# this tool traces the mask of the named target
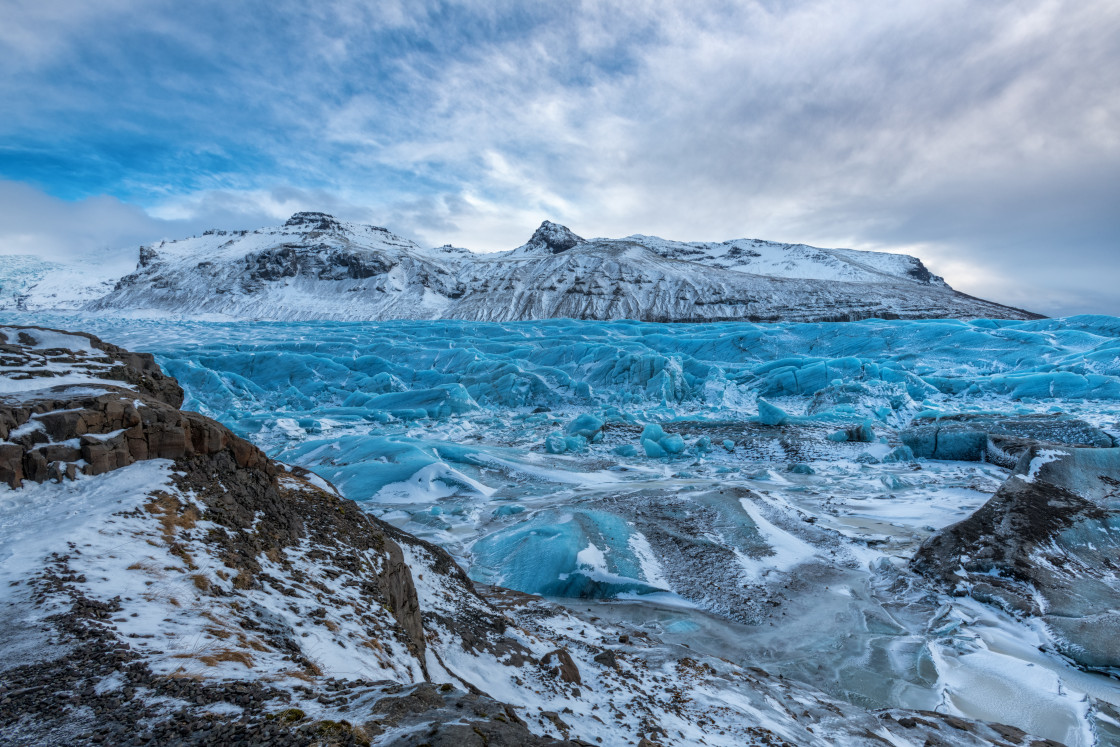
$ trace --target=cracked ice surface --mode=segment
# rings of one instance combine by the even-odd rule
[[[980,461],[988,432],[1044,429],[1047,438],[1107,447],[1120,433],[1120,318],[1090,317],[1026,322],[878,321],[838,324],[656,324],[557,321],[503,324],[452,322],[319,323],[201,323],[51,318],[36,323],[90,331],[129,349],[150,351],[187,388],[187,406],[211,415],[282,459],[311,468],[377,515],[448,549],[476,580],[557,598],[586,620],[624,620],[666,640],[810,683],[862,706],[923,708],[1003,722],[1073,745],[1116,739],[1120,689],[1113,678],[1076,669],[1051,651],[1047,631],[970,600],[942,595],[905,567],[918,545],[934,531],[965,518],[988,499],[1010,472],[996,461]],[[913,447],[978,461],[913,459]]]

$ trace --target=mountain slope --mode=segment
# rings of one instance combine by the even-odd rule
[[[702,321],[742,319],[756,321],[839,321],[869,318],[1035,318],[1034,314],[956,293],[914,257],[742,239],[720,243],[685,243],[638,235],[620,239],[583,239],[564,227],[545,221],[525,245],[503,253],[477,254],[456,248],[424,249],[381,228],[340,222],[323,213],[297,213],[284,226],[248,232],[211,231],[201,236],[142,247],[136,271],[120,279],[112,291],[84,306],[85,310],[269,320],[436,318],[505,321],[554,318]],[[48,309],[59,300],[42,297],[33,286],[21,296],[21,309]]]
[[[105,257],[96,257],[77,264],[70,264],[48,261],[29,255],[4,255],[0,260],[0,309],[20,311],[55,310],[75,310],[111,292],[122,275],[130,273],[135,266],[135,256],[122,261],[122,253],[117,252]]]
[[[340,223],[325,214],[297,214],[282,227],[248,232],[215,231],[180,241],[162,242],[142,248],[137,270],[121,279],[113,291],[88,307],[95,309],[145,309],[192,314],[214,314],[257,319],[377,319],[415,316],[425,318],[440,316],[454,294],[455,282],[438,250],[430,252],[381,228]]]

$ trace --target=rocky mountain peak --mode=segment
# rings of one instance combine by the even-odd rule
[[[922,261],[918,258],[914,256],[912,267],[906,272],[909,276],[918,281],[927,284],[941,281],[943,279],[929,271]]]
[[[297,212],[288,219],[284,225],[288,227],[298,228],[306,230],[333,231],[341,230],[342,226],[338,220],[332,216],[328,214],[320,212]]]
[[[575,234],[567,227],[545,220],[535,232],[526,246],[532,248],[546,248],[551,254],[558,254],[568,250],[579,244],[584,243],[585,239]]]

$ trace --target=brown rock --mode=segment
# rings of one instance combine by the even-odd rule
[[[12,488],[17,488],[21,486],[24,475],[23,466],[23,448],[16,444],[0,444],[0,481],[5,483]]]
[[[613,650],[608,649],[596,655],[593,660],[601,665],[609,667],[613,669],[618,669],[617,659]]]
[[[47,478],[47,462],[45,457],[41,451],[35,450],[24,453],[23,460],[23,471],[25,478],[37,482],[44,482]]]
[[[58,461],[65,462],[74,462],[81,458],[81,453],[80,449],[64,443],[58,444],[48,444],[40,447],[40,450],[48,462]]]
[[[123,467],[133,463],[133,459],[127,448],[127,439],[120,435],[107,439],[102,439],[89,435],[80,437],[81,455],[88,463],[86,474],[95,475]]]
[[[178,459],[188,455],[188,444],[185,429],[180,426],[162,422],[154,422],[146,429],[149,458],[157,458]]]
[[[413,653],[421,664],[426,676],[425,640],[421,610],[411,571],[404,560],[403,552],[399,545],[388,537],[384,539],[386,554],[385,565],[378,577],[378,585],[386,599],[394,617],[408,635],[414,649]]]
[[[583,685],[578,668],[567,651],[561,648],[548,653],[541,660],[542,666],[549,667],[554,656],[556,658],[557,666],[553,668],[554,674],[558,675],[562,681],[579,685]]]
[[[37,419],[42,423],[48,437],[53,441],[64,440],[88,432],[89,427],[86,423],[90,417],[96,414],[93,412],[79,411],[57,412],[50,412],[40,415]],[[95,427],[93,431],[98,432],[100,428]]]

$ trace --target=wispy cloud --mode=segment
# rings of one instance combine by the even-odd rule
[[[101,5],[14,3],[0,38],[0,65],[17,73],[0,79],[10,114],[0,121],[0,174],[72,200],[107,194],[169,221],[252,224],[299,208],[330,209],[347,218],[377,222],[424,241],[493,249],[516,246],[544,216],[566,222],[583,235],[654,233],[682,239],[748,236],[883,249],[920,247],[926,260],[964,290],[1054,313],[1089,310],[1120,313],[1120,225],[1114,208],[1120,197],[1120,6],[1066,0],[909,2],[875,6],[853,0],[682,4],[656,1],[535,5],[509,2],[135,3],[119,0]]]

